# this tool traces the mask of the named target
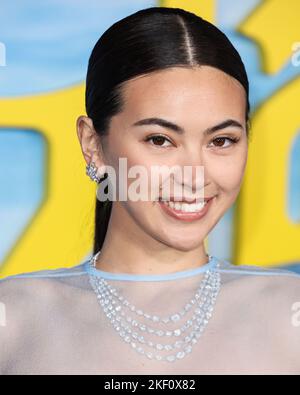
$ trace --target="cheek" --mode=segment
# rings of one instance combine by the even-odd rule
[[[139,167],[143,167],[143,172],[145,171],[149,174],[150,163],[147,162],[147,158],[141,156],[138,150],[136,149],[133,150],[128,147],[121,146],[120,149],[116,149],[107,156],[108,164],[114,168],[116,176],[117,186],[121,182],[125,182],[129,186],[140,178],[142,173],[139,172]],[[126,177],[127,181],[123,178]]]
[[[156,228],[155,223],[153,216],[153,202],[146,202],[140,201],[134,202],[129,200],[121,203],[124,205],[125,210],[131,217],[138,226],[138,227],[146,230],[147,228],[149,232],[152,228],[152,232],[154,232]]]
[[[242,182],[245,170],[247,155],[240,155],[234,158],[229,156],[227,157],[223,157],[215,158],[209,166],[207,166],[207,173],[210,181],[216,184],[221,189],[228,192],[235,192],[240,186]]]
[[[141,155],[140,157],[139,152],[136,148],[131,139],[122,135],[120,130],[120,134],[115,133],[111,133],[108,137],[106,148],[105,156],[108,164],[112,166],[117,170],[119,165],[119,159],[126,159],[128,168],[135,165],[139,165],[142,160]]]
[[[152,188],[154,196],[158,196],[157,175],[157,171],[153,166],[159,166],[164,165],[151,155],[144,152],[142,152],[135,148],[134,150],[123,150],[114,155],[112,162],[116,171],[117,181],[119,184],[119,179],[124,180],[125,174],[127,174],[127,184],[128,198],[130,194],[130,192],[137,193],[151,201],[151,194]],[[146,206],[143,206],[148,202],[133,202],[135,205],[134,210],[144,210]],[[124,162],[122,162],[122,169],[119,168],[119,159],[123,158]],[[151,181],[152,177],[155,182],[153,187]],[[140,183],[141,187],[137,187]],[[126,169],[124,164],[124,163],[126,163]]]

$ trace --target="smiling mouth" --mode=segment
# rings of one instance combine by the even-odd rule
[[[184,202],[166,201],[162,201],[162,203],[177,211],[186,212],[198,212],[202,210],[207,203],[209,201],[205,201],[198,203],[188,203]]]
[[[207,212],[214,198],[215,197],[207,198],[198,203],[176,202],[171,200],[169,201],[159,200],[159,206],[163,209],[165,213],[177,219],[187,221],[191,221],[202,218]]]

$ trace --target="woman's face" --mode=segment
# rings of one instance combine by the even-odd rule
[[[192,69],[177,67],[153,73],[128,81],[124,86],[123,95],[125,104],[123,111],[112,118],[108,135],[103,146],[105,160],[105,164],[114,167],[118,176],[119,158],[127,158],[127,167],[140,165],[147,169],[150,189],[150,166],[204,166],[204,197],[214,197],[209,203],[205,215],[188,221],[184,218],[172,215],[172,209],[165,210],[160,201],[114,201],[115,219],[122,221],[122,225],[130,232],[130,226],[171,247],[185,251],[199,247],[208,234],[234,202],[239,192],[246,164],[248,146],[247,142],[245,113],[246,105],[246,97],[244,89],[240,83],[218,69],[207,66]],[[133,126],[135,123],[147,118],[160,118],[178,126],[183,131],[179,133],[170,128],[154,124]],[[228,120],[236,121],[236,125],[221,127],[210,133],[205,132],[210,128],[223,123]],[[134,181],[128,179],[128,186]]]

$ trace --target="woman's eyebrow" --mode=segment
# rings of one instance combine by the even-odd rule
[[[165,128],[170,129],[175,132],[181,134],[185,133],[184,129],[178,125],[164,119],[160,118],[148,118],[137,121],[132,126],[155,125],[157,125]],[[244,129],[242,125],[237,121],[232,119],[228,119],[212,127],[210,127],[204,130],[204,135],[209,135],[216,132],[216,131],[224,129],[228,127],[237,127],[242,129],[243,130]]]

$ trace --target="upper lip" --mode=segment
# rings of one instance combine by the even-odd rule
[[[189,204],[200,202],[204,200],[204,201],[208,201],[215,197],[216,196],[209,196],[203,198],[205,199],[188,198],[184,197],[177,198],[171,195],[169,199],[164,199],[160,197],[159,200],[170,201],[176,202],[180,202],[191,203]]]

